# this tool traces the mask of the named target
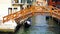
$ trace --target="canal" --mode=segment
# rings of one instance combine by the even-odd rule
[[[52,18],[50,18],[46,20],[46,16],[44,15],[36,15],[31,18],[32,20],[32,24],[30,28],[26,29],[22,28],[24,27],[20,28],[20,30],[16,33],[14,34],[60,34],[60,26],[53,21]]]
[[[32,21],[31,26],[30,28],[24,29],[23,25],[17,32],[13,33],[2,33],[5,34],[60,34],[60,26],[57,24],[56,24],[55,20],[54,22],[52,18],[46,19],[46,16],[44,15],[36,15],[32,17],[31,20]]]

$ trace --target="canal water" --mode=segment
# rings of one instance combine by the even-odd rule
[[[18,32],[14,34],[60,34],[60,26],[53,21],[52,18],[50,18],[46,20],[46,16],[44,15],[36,15],[31,18],[32,20],[32,24],[30,28],[26,29],[22,28],[24,27],[20,28],[20,30],[16,31]]]
[[[17,32],[13,33],[5,33],[8,34],[60,34],[60,27],[57,23],[56,25],[56,22],[51,19],[53,18],[46,19],[46,16],[44,15],[36,15],[31,18],[32,23],[30,28],[24,29],[23,25]],[[3,34],[5,34],[4,32]]]

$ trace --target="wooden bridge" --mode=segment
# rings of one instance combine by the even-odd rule
[[[49,15],[58,19],[60,19],[60,9],[57,8],[52,6],[45,7],[41,6],[31,6],[31,7],[21,10],[12,14],[10,14],[8,15],[3,17],[3,23],[10,21],[8,20],[13,20],[20,18],[21,20],[26,18],[29,17],[30,17],[36,14],[37,13],[38,15],[38,13],[42,15],[45,13],[47,13],[51,14]],[[19,20],[15,20],[17,21]]]

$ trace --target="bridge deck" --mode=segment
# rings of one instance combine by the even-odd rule
[[[31,16],[32,16],[36,13],[44,14],[45,13],[50,13],[51,16],[56,18],[60,19],[60,10],[58,10],[58,8],[50,6],[49,7],[37,6],[32,6],[29,8],[27,8],[19,11],[15,13],[11,14],[8,15],[3,17],[3,23],[9,21],[10,20],[14,20],[18,18],[19,18],[23,19],[28,17]]]

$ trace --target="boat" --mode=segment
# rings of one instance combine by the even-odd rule
[[[31,26],[31,22],[29,21],[25,21],[24,26],[24,28],[29,28]]]

